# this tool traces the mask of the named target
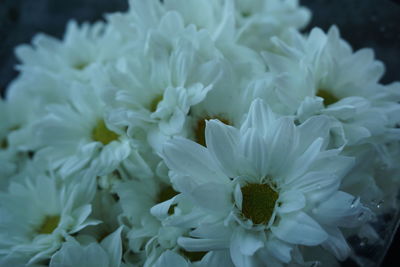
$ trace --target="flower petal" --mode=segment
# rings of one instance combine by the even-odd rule
[[[274,235],[283,241],[293,244],[298,244],[312,246],[318,245],[322,243],[327,240],[328,236],[326,232],[317,222],[304,212],[297,212],[299,213],[282,216],[281,220],[278,226],[271,227],[271,230]]]

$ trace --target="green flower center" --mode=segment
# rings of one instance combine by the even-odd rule
[[[151,112],[155,112],[157,109],[158,105],[163,99],[163,95],[159,95],[154,98],[152,100],[150,104],[150,110]]]
[[[99,120],[95,128],[93,129],[92,134],[92,139],[95,141],[101,142],[104,145],[106,145],[113,141],[118,139],[119,135],[112,131],[108,129],[104,121],[105,120]]]
[[[51,234],[57,227],[60,221],[60,216],[56,216],[58,215],[54,216],[47,216],[42,224],[39,228],[38,233],[41,234]]]
[[[275,206],[275,204],[279,196],[279,194],[275,191],[267,184],[248,184],[241,188],[243,198],[242,205],[242,212],[245,217],[251,220],[256,224],[263,224],[268,223],[273,213]]]
[[[223,123],[227,125],[231,125],[231,123],[226,119],[216,116],[211,117],[207,116],[198,120],[194,131],[195,133],[195,141],[199,144],[203,146],[206,146],[205,133],[206,124],[206,120],[217,119]]]
[[[339,98],[338,98],[332,94],[332,93],[327,90],[323,89],[319,89],[316,94],[316,96],[323,98],[324,105],[328,106],[329,105],[333,104],[339,101]]]
[[[174,190],[172,186],[166,186],[168,187],[164,187],[158,194],[157,199],[157,203],[161,203],[170,199],[175,196],[179,194],[179,193]],[[168,214],[171,215],[174,213],[174,207],[177,205],[175,204],[173,205],[171,205],[168,211]]]

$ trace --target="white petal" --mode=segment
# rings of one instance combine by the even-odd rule
[[[358,199],[351,195],[342,191],[338,191],[327,200],[322,203],[317,208],[313,209],[313,213],[316,219],[321,222],[328,225],[338,226],[345,227],[355,227],[360,225],[372,218],[372,214],[370,210],[363,206]]]
[[[255,263],[255,257],[251,256],[244,255],[241,251],[241,240],[236,238],[230,242],[230,252],[231,258],[235,266],[248,267],[256,266]]]
[[[202,207],[211,211],[219,212],[217,213],[221,214],[225,214],[229,213],[232,209],[233,205],[232,198],[232,193],[229,185],[218,184],[214,183],[208,183],[200,185],[191,192],[191,195],[198,206]]]
[[[346,259],[349,255],[351,251],[351,250],[340,230],[337,228],[326,228],[327,232],[329,236],[327,240],[322,244],[323,247],[334,254],[338,260],[342,261]]]
[[[186,250],[189,251],[206,251],[215,250],[226,249],[229,245],[229,240],[223,239],[198,239],[183,237],[179,237],[178,240],[178,244]]]
[[[187,261],[181,256],[173,251],[167,250],[160,256],[154,266],[155,267],[164,267],[168,266],[181,267],[189,267],[189,265]]]
[[[241,130],[245,129],[254,128],[259,130],[261,135],[266,135],[270,129],[270,127],[276,119],[275,115],[262,99],[257,99],[252,102],[248,115],[242,125]]]
[[[233,263],[230,256],[229,250],[222,250],[220,251],[211,251],[204,256],[201,261],[199,265],[204,267],[209,266],[211,267],[216,266],[233,266]]]
[[[241,132],[242,136],[240,144],[244,153],[245,158],[250,164],[254,169],[256,177],[263,177],[267,176],[269,159],[269,154],[267,150],[267,145],[265,141],[255,129],[248,129],[244,132],[245,133]]]
[[[299,213],[282,216],[278,226],[271,227],[271,230],[274,235],[283,241],[293,244],[298,244],[312,246],[318,245],[325,241],[328,237],[328,235],[321,227],[316,221],[306,214],[302,212],[297,212]]]
[[[276,125],[274,129],[270,129],[269,136],[268,144],[270,148],[270,155],[269,168],[272,175],[279,174],[287,170],[285,168],[291,164],[293,155],[292,151],[296,149],[298,142],[298,138],[296,132],[295,126],[291,119],[285,117],[278,120]]]
[[[206,122],[206,141],[207,147],[211,154],[220,164],[225,173],[231,178],[238,176],[239,174],[238,168],[241,168],[237,159],[238,155],[239,131],[231,126],[228,126],[216,120],[212,120]]]
[[[332,120],[326,116],[314,116],[307,120],[298,127],[299,137],[301,141],[299,144],[298,151],[299,152],[305,151],[316,139],[321,138],[324,140],[324,145],[321,147],[325,147],[328,143],[329,139],[329,132],[331,127]]]
[[[226,181],[229,179],[224,176],[216,165],[215,161],[206,148],[194,142],[181,138],[176,138],[169,141],[164,145],[163,153],[161,155],[168,167],[179,175],[188,176],[193,180],[200,184],[202,183],[213,182]]]
[[[295,160],[289,172],[286,176],[286,182],[292,181],[297,178],[305,174],[305,173],[308,169],[310,166],[318,156],[321,149],[323,143],[323,139],[321,138],[317,138],[307,149],[302,155],[295,159]]]
[[[239,227],[238,227],[233,234],[231,242],[233,242],[239,244],[239,249],[241,254],[248,256],[253,256],[260,248],[264,247],[265,235],[261,232],[257,232],[247,231]]]
[[[285,192],[281,194],[279,200],[282,204],[278,207],[277,206],[277,211],[280,213],[288,213],[299,210],[305,207],[306,201],[305,197],[304,196],[301,192],[295,191],[285,191]]]
[[[270,253],[276,258],[285,263],[288,263],[291,259],[291,254],[293,247],[277,239],[273,238],[273,239],[267,241],[267,248],[269,252]]]
[[[122,253],[122,249],[121,234],[123,227],[124,226],[120,226],[118,229],[111,234],[106,237],[100,244],[103,248],[108,254],[109,255],[110,263],[109,267],[119,267],[121,263]]]

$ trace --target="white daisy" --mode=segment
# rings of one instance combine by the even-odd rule
[[[358,203],[354,203],[355,197],[338,190],[343,176],[353,164],[352,158],[340,156],[340,150],[326,150],[329,140],[330,120],[323,116],[315,117],[296,127],[290,118],[284,117],[279,118],[266,107],[261,100],[255,100],[240,131],[217,121],[208,121],[206,131],[206,148],[186,139],[176,138],[168,142],[165,146],[163,157],[171,171],[171,178],[175,188],[198,207],[196,213],[203,218],[195,222],[187,223],[186,227],[196,228],[190,233],[191,237],[180,237],[177,243],[189,251],[203,251],[230,250],[231,259],[236,266],[259,264],[270,266],[276,266],[292,261],[292,251],[299,245],[314,246],[320,245],[342,260],[348,256],[350,249],[338,227],[351,227],[361,224],[370,219],[370,211]]]
[[[36,158],[48,161],[50,169],[58,169],[62,177],[66,176],[81,169],[91,166],[95,169],[98,175],[104,175],[111,172],[124,160],[129,156],[134,146],[134,139],[128,138],[126,131],[126,126],[111,124],[107,112],[105,103],[91,87],[83,85],[75,84],[69,91],[69,98],[67,103],[50,105],[46,108],[49,114],[35,123],[34,132],[37,150]]]
[[[106,24],[102,22],[97,22],[92,25],[84,23],[80,26],[74,21],[69,21],[63,40],[61,41],[49,36],[42,34],[35,35],[32,46],[26,45],[21,45],[17,47],[16,54],[22,65],[18,66],[22,72],[40,71],[44,73],[50,73],[68,79],[83,81],[90,81],[91,73],[91,66],[97,64],[104,64],[117,58],[122,55],[123,47],[122,40],[118,32],[111,28]],[[120,47],[116,51],[115,47]]]
[[[257,51],[271,50],[273,47],[269,40],[272,36],[281,36],[288,28],[299,29],[304,28],[310,20],[311,14],[307,8],[299,6],[298,0],[256,0],[244,1],[236,0],[236,10],[237,26],[238,30],[236,39],[239,43],[247,46]]]
[[[99,243],[93,242],[86,245],[82,245],[72,238],[68,238],[67,242],[64,243],[59,251],[52,256],[49,267],[72,267],[76,266],[99,267],[114,267],[125,266],[121,264],[122,250],[121,234],[122,227],[119,227],[116,231],[106,237]]]
[[[26,172],[24,179],[20,181],[11,182],[7,192],[0,193],[0,215],[1,220],[0,233],[0,255],[8,255],[28,259],[28,263],[32,263],[47,259],[60,247],[63,239],[70,235],[79,231],[89,225],[99,224],[99,222],[88,218],[91,212],[91,207],[90,203],[94,195],[96,189],[94,176],[89,173],[85,174],[81,173],[68,182],[62,182],[56,177],[49,177],[36,169],[33,165],[31,170]],[[29,209],[25,208],[29,205]]]
[[[163,226],[161,222],[149,212],[153,206],[160,203],[172,199],[177,193],[170,185],[157,181],[151,177],[141,180],[132,179],[132,174],[130,180],[123,182],[116,186],[116,191],[119,197],[123,212],[120,219],[129,229],[127,236],[129,243],[129,249],[133,252],[141,256],[138,261],[145,266],[152,266],[161,253],[167,249],[175,249],[177,246],[177,238],[186,230],[173,227]],[[166,212],[172,214],[176,208],[178,211],[180,207],[169,207]]]
[[[109,88],[114,88],[115,95],[115,101],[110,101],[110,105],[116,109],[120,119],[129,123],[133,121],[141,120],[147,123],[152,129],[149,134],[150,142],[157,151],[164,139],[177,134],[183,134],[186,117],[191,107],[203,100],[224,68],[221,63],[222,55],[215,47],[206,31],[197,31],[192,25],[185,28],[181,18],[176,12],[168,12],[162,17],[159,25],[149,33],[145,44],[141,47],[132,50],[131,56],[119,60],[115,67],[110,67],[103,75],[102,87]]]
[[[363,49],[354,53],[349,45],[340,38],[338,28],[332,27],[326,34],[317,28],[313,29],[308,37],[304,37],[296,31],[288,31],[287,43],[273,37],[277,53],[264,52],[266,63],[270,71],[275,75],[269,83],[267,88],[259,87],[254,89],[256,95],[260,95],[267,101],[271,102],[277,99],[287,114],[296,114],[301,123],[314,114],[325,114],[334,117],[340,122],[349,145],[366,142],[376,141],[385,135],[385,139],[392,139],[400,136],[394,126],[400,119],[394,112],[399,112],[400,106],[397,102],[400,94],[394,90],[395,84],[388,87],[383,86],[378,83],[383,73],[384,68],[381,62],[375,60],[371,49]]]

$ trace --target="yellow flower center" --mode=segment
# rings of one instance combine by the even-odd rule
[[[93,129],[92,134],[92,139],[95,141],[101,142],[104,145],[106,145],[113,141],[118,139],[119,135],[112,131],[108,129],[104,121],[105,120],[99,120],[95,128]]]
[[[206,146],[205,136],[206,120],[215,119],[217,119],[223,123],[227,125],[231,125],[231,123],[227,120],[218,116],[215,116],[211,117],[207,116],[198,120],[195,129],[195,141],[199,144],[205,146]]]
[[[47,216],[42,224],[39,228],[38,233],[41,234],[51,234],[57,227],[60,221],[60,216],[56,216],[58,215],[54,216]]]
[[[157,109],[158,105],[163,99],[163,95],[159,95],[154,98],[152,100],[150,104],[150,110],[151,112],[155,112]]]
[[[263,224],[268,223],[273,213],[275,206],[275,204],[279,196],[279,194],[275,191],[267,184],[248,184],[241,188],[243,197],[242,208],[242,212],[245,217],[251,220],[256,224]]]
[[[170,199],[178,194],[180,194],[174,190],[172,186],[166,186],[168,187],[164,187],[158,194],[157,199],[157,203],[161,203]],[[169,213],[170,215],[174,213],[174,207],[177,205],[175,204],[173,205],[171,205],[168,211],[168,215]]]
[[[338,98],[332,94],[332,93],[327,90],[323,89],[319,89],[316,94],[316,96],[323,98],[324,105],[328,106],[329,105],[333,104],[339,101],[339,98]]]

